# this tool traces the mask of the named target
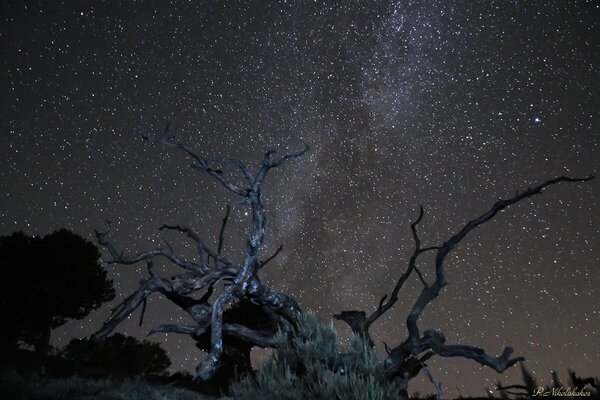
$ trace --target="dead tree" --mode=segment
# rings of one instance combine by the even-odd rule
[[[177,231],[184,234],[196,244],[197,256],[191,261],[177,254],[167,242],[164,247],[127,256],[116,249],[109,239],[110,227],[105,232],[96,231],[97,240],[112,256],[111,264],[131,264],[147,261],[149,278],[141,282],[139,288],[114,309],[110,317],[93,337],[102,339],[112,332],[114,328],[141,305],[143,317],[147,297],[159,292],[191,316],[193,324],[165,324],[153,328],[149,333],[170,332],[191,335],[199,347],[208,353],[197,367],[196,378],[204,381],[213,379],[225,367],[249,367],[249,352],[252,347],[274,347],[276,331],[291,332],[302,314],[299,304],[290,296],[265,286],[258,277],[259,270],[278,254],[281,249],[262,261],[259,256],[265,233],[266,215],[261,200],[261,188],[269,171],[305,154],[309,148],[274,159],[274,151],[267,151],[257,172],[253,173],[243,161],[225,157],[207,158],[188,146],[167,137],[168,124],[164,134],[156,138],[144,137],[145,140],[183,151],[193,160],[192,167],[208,174],[229,191],[242,198],[240,204],[250,208],[252,217],[251,231],[247,235],[245,251],[241,263],[230,261],[222,253],[224,232],[229,212],[228,208],[220,230],[217,249],[213,251],[190,227],[165,225],[159,229]],[[570,178],[565,176],[552,179],[505,200],[499,200],[487,212],[472,220],[440,246],[422,247],[416,228],[425,215],[422,206],[418,217],[411,225],[415,248],[405,271],[398,280],[389,297],[384,295],[376,309],[369,316],[363,311],[345,311],[334,316],[349,323],[354,332],[362,335],[372,343],[369,331],[370,326],[394,305],[404,284],[415,272],[423,287],[406,320],[408,335],[404,341],[392,348],[386,346],[389,355],[383,364],[385,381],[395,381],[405,388],[410,380],[426,367],[425,361],[433,356],[468,358],[501,372],[521,361],[523,357],[509,358],[514,350],[508,346],[498,357],[489,356],[483,349],[466,345],[448,345],[443,333],[433,330],[419,331],[418,321],[425,308],[438,296],[446,284],[445,271],[445,258],[472,230],[491,219],[500,211],[515,203],[540,193],[548,186],[561,182],[583,182],[593,178]],[[436,251],[434,266],[435,278],[433,282],[427,282],[417,265],[418,257],[429,251]],[[185,272],[168,279],[160,275],[153,267],[153,258],[164,257]],[[232,167],[238,170],[244,183],[240,185],[220,168]],[[243,322],[244,316],[252,313],[258,317],[252,322]],[[218,283],[225,283],[219,293],[214,293]],[[441,386],[430,376],[438,391],[441,397]],[[334,366],[338,372],[348,368]]]
[[[408,336],[393,349],[386,344],[388,356],[384,363],[386,380],[397,380],[403,388],[407,388],[409,380],[419,373],[427,359],[435,355],[446,357],[460,357],[474,360],[481,365],[489,367],[501,373],[525,358],[521,357],[510,358],[514,348],[506,347],[498,357],[490,356],[482,348],[466,345],[447,345],[445,334],[436,330],[426,330],[421,334],[418,324],[419,319],[425,309],[440,293],[446,285],[445,262],[447,256],[467,235],[477,227],[492,219],[497,213],[513,204],[542,192],[546,187],[561,182],[583,182],[593,179],[593,177],[573,178],[562,176],[547,181],[505,200],[498,200],[488,211],[464,225],[460,230],[441,245],[422,247],[417,231],[417,227],[424,217],[424,207],[420,207],[419,216],[411,225],[415,248],[404,272],[399,278],[389,297],[387,294],[382,297],[376,309],[368,317],[365,311],[344,311],[333,316],[348,323],[352,331],[363,336],[372,344],[369,328],[398,301],[400,291],[412,274],[416,274],[423,287],[406,319]],[[419,256],[430,251],[436,252],[433,268],[435,273],[434,282],[427,282],[417,265]]]
[[[280,252],[281,246],[271,257],[261,260],[259,256],[265,233],[266,215],[261,198],[261,189],[267,175],[273,169],[308,152],[308,145],[301,151],[275,158],[275,151],[267,151],[257,172],[253,173],[243,161],[227,157],[207,158],[186,145],[167,137],[168,125],[163,135],[155,138],[143,137],[144,140],[160,144],[183,151],[193,160],[192,167],[210,175],[226,189],[241,198],[240,204],[250,208],[252,219],[251,231],[246,236],[246,247],[241,263],[232,262],[222,254],[223,236],[229,213],[229,206],[220,231],[217,249],[213,251],[190,227],[163,225],[159,230],[174,230],[184,234],[196,244],[197,256],[191,261],[175,253],[167,241],[163,247],[127,256],[119,251],[109,239],[110,230],[95,232],[98,242],[107,249],[111,256],[110,264],[131,264],[147,261],[149,278],[141,282],[139,288],[114,309],[110,317],[94,336],[99,341],[109,334],[138,307],[142,306],[142,317],[145,310],[146,299],[153,293],[160,293],[186,312],[191,317],[193,325],[167,324],[155,327],[149,333],[172,332],[193,336],[199,347],[209,353],[197,367],[195,378],[203,381],[214,379],[219,369],[233,376],[233,368],[218,368],[244,365],[247,370],[250,362],[250,349],[255,346],[272,348],[277,330],[291,331],[302,312],[296,300],[286,294],[277,292],[263,284],[258,276],[258,271]],[[181,268],[184,272],[168,279],[160,275],[153,267],[153,259],[162,257]],[[241,173],[243,184],[239,184],[220,168],[231,166]],[[214,295],[215,287],[220,281],[225,283],[220,293]],[[256,323],[239,323],[253,313],[251,320]]]
[[[577,376],[573,370],[569,370],[569,376],[572,383],[575,389],[579,390],[583,390],[587,385],[591,386],[597,394],[600,394],[600,379],[592,377],[583,378]]]

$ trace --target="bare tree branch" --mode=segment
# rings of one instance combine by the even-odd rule
[[[500,373],[519,362],[524,361],[524,357],[509,358],[514,350],[510,347],[506,347],[500,356],[496,357],[489,356],[483,349],[474,346],[458,345],[445,345],[446,338],[441,332],[429,330],[424,332],[424,337],[420,340],[422,348],[429,348],[442,357],[460,357],[475,360],[481,365],[490,367]]]
[[[163,256],[176,265],[187,270],[192,271],[201,272],[205,271],[206,267],[200,264],[181,259],[178,255],[175,254],[172,248],[166,249],[159,248],[145,252],[141,252],[131,256],[124,256],[123,253],[118,252],[112,243],[106,238],[110,232],[111,228],[110,225],[107,230],[103,232],[96,230],[94,231],[98,241],[98,243],[105,247],[110,253],[113,259],[114,260],[106,261],[110,264],[122,264],[127,265],[134,264],[140,261],[149,260],[161,256]]]
[[[386,377],[393,379],[399,377],[399,372],[410,357],[430,349],[437,354],[444,357],[461,357],[474,360],[480,364],[501,372],[523,360],[523,357],[509,358],[514,349],[507,347],[500,356],[494,357],[487,355],[484,350],[473,346],[457,345],[446,345],[444,335],[438,332],[430,330],[425,332],[424,336],[420,337],[417,322],[426,306],[439,295],[440,291],[446,284],[444,266],[445,258],[466,235],[478,226],[492,219],[498,212],[519,201],[540,193],[546,187],[561,182],[583,182],[592,179],[592,177],[580,178],[558,177],[547,181],[522,193],[518,193],[513,197],[506,200],[499,200],[485,213],[469,222],[457,233],[441,246],[437,250],[435,261],[435,281],[430,285],[424,287],[415,302],[407,318],[408,338],[392,350],[386,363]],[[416,232],[416,225],[421,219],[422,213],[412,226],[417,250],[420,246]],[[416,250],[411,261],[415,259]]]
[[[147,270],[149,274],[153,280],[158,286],[160,288],[164,290],[165,291],[172,291],[172,286],[171,282],[169,282],[160,277],[156,271],[154,269],[154,265],[153,263],[150,259],[147,263]]]
[[[260,262],[256,269],[258,271],[261,269],[268,263],[272,260],[282,251],[283,247],[283,245],[280,245],[273,255],[272,255],[268,258],[265,260]]]
[[[414,251],[409,261],[408,266],[404,273],[399,278],[388,300],[384,304],[384,300],[387,295],[382,298],[376,311],[373,312],[367,319],[365,323],[365,329],[369,329],[370,325],[374,322],[393,306],[398,299],[398,294],[410,276],[413,271],[416,271],[421,281],[425,287],[429,286],[416,266],[416,263],[419,256],[427,251],[439,249],[439,247],[433,247],[421,248],[421,243],[417,231],[417,225],[421,222],[424,215],[424,210],[422,206],[420,206],[419,216],[411,225],[411,229],[415,245]]]
[[[211,349],[208,355],[198,367],[196,376],[204,380],[212,378],[223,352],[223,323],[222,318],[225,306],[235,297],[251,296],[252,292],[256,302],[256,293],[260,292],[263,286],[254,276],[258,263],[258,252],[263,242],[266,223],[266,217],[264,208],[261,202],[260,190],[269,169],[282,165],[287,160],[301,156],[308,150],[308,145],[300,152],[286,155],[276,161],[271,160],[272,150],[266,153],[262,164],[257,174],[253,177],[250,188],[241,193],[241,188],[234,185],[224,179],[221,174],[211,169],[208,162],[190,149],[183,145],[161,140],[161,142],[184,150],[195,158],[200,167],[219,180],[228,189],[245,197],[245,203],[252,207],[252,230],[247,239],[246,253],[237,275],[234,280],[234,285],[227,287],[217,298],[213,304],[211,326]],[[266,296],[260,300],[266,305],[278,311],[285,311],[289,304],[278,310],[281,305],[276,302],[281,300],[281,296]]]
[[[175,230],[184,233],[194,241],[198,249],[199,262],[193,263],[178,256],[168,243],[162,248],[127,256],[120,254],[107,238],[110,230],[96,233],[99,243],[105,246],[113,258],[112,263],[131,264],[144,260],[148,261],[149,279],[141,283],[137,291],[120,304],[96,336],[100,338],[107,334],[136,308],[142,304],[142,319],[147,297],[154,292],[160,292],[191,316],[193,324],[165,324],[154,328],[149,333],[172,332],[191,335],[208,354],[197,367],[196,378],[207,380],[212,378],[225,357],[247,354],[252,346],[271,347],[275,345],[273,332],[261,330],[278,326],[285,331],[290,332],[301,316],[301,308],[292,297],[269,288],[260,281],[257,272],[281,252],[281,246],[263,262],[259,259],[265,237],[267,219],[261,196],[262,186],[269,171],[305,154],[309,148],[306,144],[303,150],[276,158],[273,151],[267,151],[254,174],[243,161],[224,157],[205,157],[188,146],[167,137],[169,123],[162,135],[154,138],[144,137],[145,140],[181,150],[194,160],[193,167],[206,172],[229,191],[244,198],[240,203],[251,209],[251,226],[246,234],[246,246],[241,263],[234,264],[222,256],[225,229],[230,213],[228,205],[219,232],[216,251],[211,250],[190,228],[184,226],[162,225],[161,230]],[[396,282],[392,291],[381,298],[376,310],[369,315],[362,311],[345,311],[334,316],[347,322],[355,332],[363,333],[370,341],[369,327],[398,301],[401,290],[414,270],[423,287],[406,320],[408,338],[393,349],[385,347],[389,355],[383,366],[385,379],[399,379],[400,386],[406,388],[407,382],[424,368],[441,397],[441,389],[426,368],[425,361],[434,355],[467,358],[501,372],[523,359],[519,357],[511,358],[512,349],[508,346],[499,357],[490,356],[478,347],[462,345],[447,345],[443,334],[429,329],[421,336],[417,323],[426,306],[437,297],[446,284],[444,266],[445,259],[470,231],[493,218],[497,213],[510,205],[539,193],[547,186],[560,182],[582,182],[592,178],[558,177],[506,200],[499,200],[489,211],[469,222],[446,242],[439,246],[422,247],[417,228],[425,213],[421,206],[418,217],[410,226],[415,245],[406,269]],[[243,300],[244,307],[257,307],[262,318],[267,318],[268,325],[239,323],[231,305]],[[151,260],[160,255],[187,271],[170,279],[163,279],[152,267]],[[429,284],[417,266],[421,254],[436,250],[434,280]],[[232,176],[232,171],[222,167],[234,167],[242,173],[242,179]],[[201,290],[207,290],[202,296],[192,298],[192,294]],[[212,296],[217,289],[218,295]]]
[[[207,163],[209,166],[218,165],[231,165],[236,166],[239,168],[247,182],[250,184],[253,178],[252,174],[247,166],[244,162],[237,159],[226,157],[215,157],[207,159]],[[215,172],[220,173],[217,169]]]
[[[274,347],[277,343],[275,335],[265,332],[257,331],[240,324],[231,323],[223,324],[223,332],[229,335],[234,336],[246,342],[257,346],[263,348]]]
[[[495,388],[498,391],[505,391],[507,394],[524,396],[529,394],[529,390],[527,386],[518,384],[505,386],[496,383]],[[509,391],[512,389],[518,389],[524,391],[522,392],[515,392]]]
[[[219,255],[220,257],[223,246],[224,240],[224,234],[225,228],[229,218],[230,210],[231,209],[229,203],[226,207],[226,211],[225,215],[222,220],[222,224],[220,230],[218,238],[217,255],[218,257]],[[215,261],[217,260],[216,258]]]
[[[183,274],[173,277],[171,281],[173,290],[183,294],[189,294],[224,280],[233,281],[239,272],[237,265],[231,267],[212,270],[204,274],[200,275],[192,273],[190,274]]]
[[[384,343],[384,348],[388,356],[389,355],[390,355],[392,351],[392,350],[386,342],[384,340],[383,345]]]
[[[434,387],[436,391],[436,396],[437,400],[443,400],[443,391],[441,382],[437,381],[431,373],[428,367],[427,366],[423,366],[422,370],[426,377],[427,377]]]
[[[194,160],[193,168],[205,171],[229,191],[243,197],[242,204],[250,206],[252,213],[252,227],[247,236],[246,250],[242,263],[235,265],[222,256],[224,233],[231,209],[228,205],[219,233],[216,252],[211,250],[190,228],[183,226],[163,225],[160,230],[174,230],[184,233],[194,241],[197,247],[199,260],[196,264],[178,257],[167,241],[164,247],[128,256],[119,253],[108,239],[110,228],[105,232],[96,231],[98,242],[106,248],[114,259],[110,263],[130,264],[162,256],[189,272],[165,280],[154,271],[150,262],[148,270],[151,279],[143,282],[138,290],[121,304],[96,336],[100,338],[107,334],[136,308],[144,303],[150,293],[158,291],[191,315],[196,325],[165,324],[155,328],[150,332],[178,332],[197,336],[209,328],[211,333],[209,354],[197,368],[197,377],[210,380],[219,364],[223,351],[236,352],[235,348],[223,343],[223,335],[232,336],[257,346],[274,346],[273,336],[267,333],[253,330],[241,324],[223,324],[223,315],[229,303],[235,299],[245,299],[265,309],[267,314],[287,331],[298,319],[302,311],[295,300],[288,296],[265,287],[256,276],[257,269],[264,266],[281,251],[281,247],[265,261],[259,261],[258,255],[264,239],[266,222],[265,210],[261,202],[261,189],[268,172],[290,160],[301,156],[310,148],[306,145],[300,152],[286,154],[278,159],[272,159],[273,151],[267,152],[257,173],[253,174],[244,162],[233,158],[219,157],[206,158],[187,145],[177,142],[173,137],[167,137],[170,125],[170,121],[161,135],[151,138],[144,135],[145,140],[181,150]],[[239,184],[220,168],[232,165],[240,170],[245,181],[244,185]],[[216,285],[223,280],[230,282],[215,299],[212,305],[208,304]],[[199,301],[187,296],[203,288],[209,288]],[[210,267],[209,258],[215,259],[215,268]]]
[[[201,261],[203,261],[203,255],[206,254],[213,259],[222,263],[226,266],[229,267],[233,264],[218,253],[213,252],[192,230],[184,226],[179,226],[167,225],[165,224],[158,229],[161,230],[176,230],[182,233],[186,233],[188,237],[192,238],[197,245],[198,249],[198,253],[201,258]],[[205,269],[209,268],[208,263],[202,265]]]
[[[209,324],[204,325],[190,325],[168,324],[164,324],[157,326],[153,328],[149,331],[148,336],[158,333],[175,333],[184,334],[192,336],[199,336],[203,334],[208,328]]]
[[[195,160],[197,164],[192,164],[192,167],[206,172],[219,182],[228,190],[238,195],[245,197],[247,194],[247,190],[240,186],[230,182],[229,180],[224,177],[222,171],[218,169],[213,169],[215,164],[235,164],[241,171],[248,184],[252,184],[253,178],[247,166],[241,161],[228,158],[214,158],[208,159],[201,156],[194,150],[190,147],[182,143],[173,141],[171,138],[162,137],[156,138],[151,138],[148,136],[141,136],[144,140],[156,143],[160,143],[168,147],[181,149]]]
[[[214,374],[222,357],[223,351],[223,314],[226,304],[232,300],[234,296],[234,291],[236,287],[232,285],[224,289],[224,290],[217,298],[212,306],[211,327],[211,349],[209,353],[201,362],[196,369],[196,373],[195,377],[204,380],[209,380]]]
[[[251,301],[254,304],[265,307],[277,313],[289,321],[294,323],[299,320],[302,314],[301,308],[294,298],[286,294],[278,292],[262,284],[258,278],[259,277],[254,276],[247,286],[245,294],[247,299]]]
[[[110,334],[116,327],[119,324],[125,319],[151,294],[159,290],[158,284],[152,280],[147,280],[141,284],[139,288],[131,295],[124,300],[111,314],[110,318],[105,322],[100,330],[93,335],[94,339],[101,340]]]
[[[445,258],[466,235],[478,226],[490,220],[500,211],[515,203],[540,193],[548,186],[561,182],[583,182],[591,180],[593,176],[582,178],[573,178],[562,176],[547,181],[533,188],[531,188],[506,200],[500,200],[495,203],[490,210],[478,217],[468,222],[458,233],[454,235],[438,249],[435,261],[435,271],[436,275],[435,282],[422,290],[407,318],[407,327],[409,334],[409,342],[415,347],[419,339],[419,333],[417,322],[423,311],[428,304],[439,295],[440,291],[446,284],[444,265]]]
[[[415,248],[405,271],[398,280],[391,294],[382,297],[375,311],[367,319],[364,311],[345,311],[333,316],[348,323],[354,332],[358,332],[370,339],[369,326],[394,305],[398,298],[399,292],[410,276],[413,270],[417,273],[423,287],[407,318],[408,338],[393,349],[385,344],[388,358],[384,364],[384,374],[387,379],[399,379],[402,385],[406,384],[424,365],[425,360],[435,354],[445,357],[460,357],[470,359],[501,372],[523,360],[523,357],[510,358],[513,349],[507,346],[499,357],[488,356],[484,350],[474,346],[458,345],[446,345],[444,335],[435,331],[426,331],[423,337],[420,336],[417,322],[426,306],[439,295],[440,291],[446,284],[444,266],[445,258],[464,238],[472,230],[493,218],[498,212],[519,201],[541,193],[544,188],[560,182],[586,182],[594,177],[572,178],[563,176],[549,180],[514,196],[506,200],[499,200],[485,213],[469,222],[446,242],[439,246],[421,247],[421,243],[417,230],[418,225],[422,220],[425,211],[420,207],[419,216],[411,225]],[[426,281],[417,266],[418,257],[424,253],[436,249],[435,265],[435,281],[430,284]],[[419,358],[417,356],[425,351],[427,355]]]
[[[274,347],[277,343],[275,335],[266,332],[262,332],[251,329],[243,325],[234,323],[227,323],[229,324],[224,324],[222,329],[223,333],[237,338],[249,344],[263,348]],[[192,325],[166,324],[160,325],[152,329],[148,334],[149,335],[160,333],[176,333],[189,335],[195,337],[203,335],[208,329],[210,324],[208,322],[204,325]]]
[[[278,160],[274,161],[271,160],[271,156],[276,152],[273,150],[267,151],[264,158],[263,165],[268,165],[269,168],[277,167],[281,165],[285,162],[291,159],[300,157],[306,153],[310,148],[309,144],[304,143],[304,149],[298,152],[294,153],[287,154]]]
[[[143,320],[147,306],[147,298],[144,298],[142,303],[142,307],[139,320],[138,325],[139,326],[141,327],[143,323]]]

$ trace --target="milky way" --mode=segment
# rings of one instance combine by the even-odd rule
[[[171,120],[171,133],[203,154],[236,156],[257,166],[265,150],[294,151],[309,143],[312,150],[301,159],[274,171],[265,184],[264,197],[269,219],[264,254],[270,254],[283,242],[284,252],[261,273],[266,283],[295,295],[305,310],[314,310],[323,321],[343,309],[373,309],[405,267],[412,250],[410,225],[422,203],[426,213],[419,232],[424,245],[439,245],[468,220],[486,211],[495,201],[555,176],[597,174],[599,165],[600,13],[597,1],[377,2],[264,1],[250,2],[8,2],[0,3],[1,161],[0,235],[20,230],[41,236],[64,226],[88,238],[109,219],[114,225],[113,241],[127,251],[145,250],[162,243],[157,228],[164,223],[190,225],[208,241],[215,241],[225,204],[234,206],[224,249],[232,259],[239,259],[244,249],[243,234],[249,220],[243,207],[211,179],[192,170],[182,154],[140,141],[140,135],[158,133]],[[600,375],[600,243],[599,182],[553,186],[543,194],[513,207],[472,233],[448,259],[448,285],[424,315],[420,326],[443,329],[450,343],[476,344],[495,354],[508,344],[527,359],[526,365],[545,383],[554,368],[564,379],[570,366],[583,375]],[[451,394],[481,394],[496,381],[520,383],[518,368],[502,376],[468,361],[435,359],[429,369]],[[417,280],[407,287],[395,309],[371,329],[378,348],[405,339],[404,315],[419,288]],[[120,329],[141,338],[156,323],[186,320],[157,296],[149,302],[147,319],[140,329],[134,317]],[[105,306],[82,321],[72,322],[57,330],[52,341],[57,347],[96,331],[110,311]],[[169,350],[175,369],[192,368],[201,356],[185,336],[153,335]],[[134,290],[146,272],[143,266],[109,266],[120,300]],[[190,248],[184,237],[168,236],[184,255]],[[425,259],[420,269],[431,278],[431,259]],[[423,381],[415,389],[433,392]],[[349,329],[335,323],[343,336]]]

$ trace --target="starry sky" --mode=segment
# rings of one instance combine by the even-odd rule
[[[272,172],[262,190],[268,217],[265,257],[283,243],[283,253],[261,272],[264,282],[295,296],[305,310],[313,310],[323,321],[341,310],[374,308],[406,266],[413,248],[410,225],[422,203],[426,214],[418,230],[424,246],[439,245],[469,220],[486,211],[496,200],[558,175],[584,176],[599,173],[600,147],[600,3],[596,1],[203,1],[4,1],[0,2],[0,235],[18,230],[41,236],[64,226],[93,241],[93,230],[113,221],[113,241],[125,251],[141,251],[161,244],[157,228],[165,223],[192,226],[208,243],[215,243],[226,203],[233,205],[224,251],[231,259],[242,260],[244,232],[250,221],[246,208],[209,177],[191,169],[185,155],[142,141],[139,136],[159,133],[172,120],[170,133],[205,155],[226,155],[242,159],[257,167],[265,150],[295,151],[310,143],[310,153]],[[423,315],[420,327],[442,329],[450,343],[475,344],[496,355],[509,344],[544,384],[554,368],[565,381],[568,367],[583,375],[600,375],[600,185],[598,179],[584,184],[559,184],[530,200],[515,205],[475,231],[447,259],[448,286]],[[469,361],[434,359],[428,365],[450,396],[481,394],[496,381],[521,383],[518,367],[503,376]],[[403,291],[397,306],[371,328],[380,351],[383,341],[393,346],[406,337],[404,317],[420,287],[416,277]],[[122,325],[121,331],[141,337],[157,323],[186,321],[173,307],[157,296],[150,300],[144,325],[138,329],[136,316]],[[187,337],[159,334],[152,337],[168,348],[175,369],[192,369],[200,356]],[[54,332],[54,346],[93,333],[110,313],[106,306],[81,321],[72,322]],[[113,305],[134,290],[145,275],[145,266],[109,266],[118,293]],[[180,252],[188,255],[192,249],[183,236],[164,234]],[[420,268],[431,279],[432,259],[424,256]],[[418,381],[412,389],[432,393],[431,385]],[[342,338],[350,329],[336,321]],[[163,265],[165,277],[176,271],[170,265]]]

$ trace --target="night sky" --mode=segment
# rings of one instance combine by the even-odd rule
[[[232,205],[232,220],[227,229],[225,253],[240,262],[245,246],[243,234],[251,219],[237,199],[205,174],[191,169],[184,154],[140,140],[140,135],[160,133],[171,119],[171,134],[205,154],[238,157],[257,167],[265,150],[297,151],[307,142],[312,148],[305,156],[271,172],[262,191],[269,218],[263,259],[283,243],[284,252],[260,273],[266,283],[295,296],[303,307],[325,320],[340,310],[363,309],[370,313],[405,268],[413,248],[410,226],[422,203],[426,214],[419,228],[423,246],[438,245],[497,201],[557,175],[584,176],[600,172],[600,3],[596,1],[246,1],[70,1],[0,1],[0,235],[20,230],[32,235],[44,235],[63,226],[94,241],[93,230],[112,220],[114,244],[128,252],[149,249],[162,244],[157,228],[165,223],[191,226],[209,243],[215,243],[226,203]],[[579,375],[600,375],[600,180],[552,186],[544,194],[515,205],[472,233],[447,259],[448,285],[422,316],[420,327],[442,329],[450,343],[475,344],[496,355],[509,344],[544,384],[554,368],[566,383],[566,369],[573,367]],[[450,395],[481,394],[499,378],[505,383],[521,383],[518,367],[502,376],[469,360],[435,358],[429,368]],[[415,276],[394,309],[371,328],[377,345],[396,345],[407,336],[403,318],[421,285]],[[156,294],[149,302],[144,326],[137,328],[137,313],[120,330],[141,338],[157,323],[185,321],[185,316]],[[193,369],[201,355],[186,336],[158,334],[152,338],[165,344],[176,369]],[[52,344],[59,346],[97,330],[110,311],[105,307],[56,331]],[[144,263],[136,266],[109,266],[117,288],[116,304],[146,276]],[[193,244],[172,232],[164,234],[182,254],[190,254]],[[420,270],[432,278],[431,258],[424,257]],[[431,384],[417,383],[412,389],[433,393]],[[335,323],[343,337],[350,331],[343,323]],[[161,272],[167,277],[176,270],[165,264]]]

